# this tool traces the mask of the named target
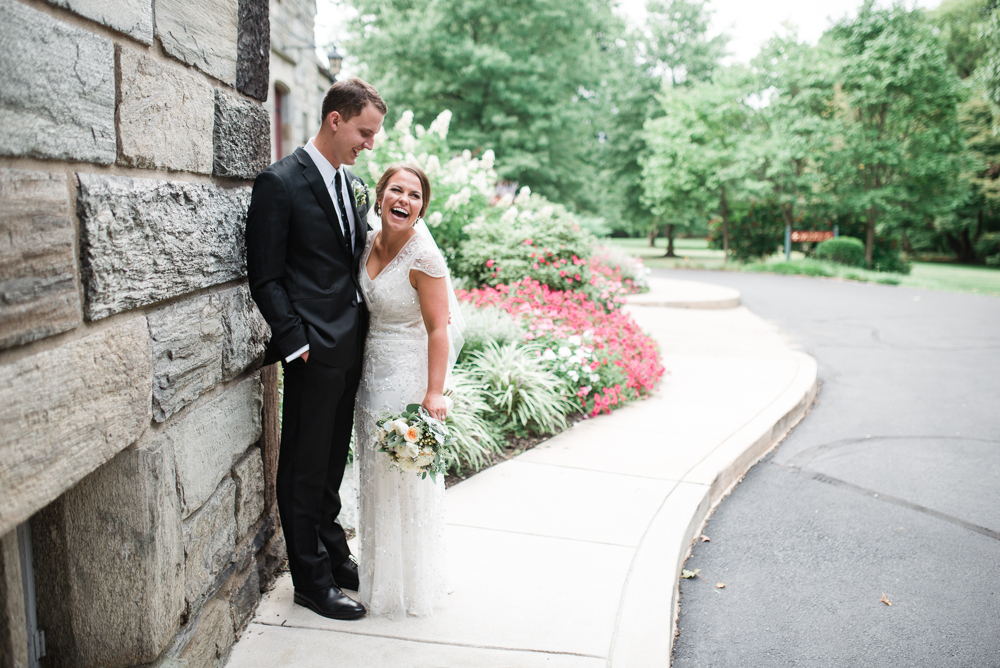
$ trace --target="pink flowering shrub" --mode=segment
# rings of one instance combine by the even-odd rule
[[[580,402],[581,410],[591,416],[604,412],[610,413],[614,406],[650,393],[664,372],[656,342],[646,336],[627,313],[618,308],[609,308],[580,292],[553,289],[536,279],[527,277],[510,283],[460,291],[459,298],[478,307],[490,305],[503,309],[520,320],[527,330],[525,339],[537,342],[543,349],[542,357],[567,384]],[[598,271],[605,281],[614,283],[607,274]],[[624,299],[619,294],[612,301]]]

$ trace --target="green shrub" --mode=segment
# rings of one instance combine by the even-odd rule
[[[477,308],[471,302],[463,301],[460,306],[465,322],[465,328],[463,335],[465,342],[458,361],[463,362],[469,359],[474,352],[481,351],[491,341],[499,345],[504,345],[510,343],[517,343],[523,340],[526,331],[518,321],[507,311],[495,306],[485,306]]]
[[[567,427],[565,416],[576,409],[567,397],[567,389],[562,381],[546,367],[541,358],[539,346],[532,344],[521,345],[507,344],[499,346],[491,342],[471,356],[468,371],[483,382],[490,406],[500,415],[500,429],[520,435],[554,433]]]
[[[859,267],[865,267],[865,244],[860,240],[852,237],[840,236],[821,242],[816,248],[816,258],[820,260],[827,260],[850,266]]]
[[[491,452],[497,453],[502,450],[503,437],[498,428],[485,417],[492,412],[486,385],[479,376],[461,367],[455,367],[446,394],[452,398],[454,405],[448,415],[446,423],[456,440],[441,453],[447,470],[461,474],[463,465],[468,465],[474,470],[480,470],[487,462],[485,455]]]
[[[897,239],[888,238],[890,239],[882,238],[877,241],[873,249],[873,260],[872,269],[879,272],[890,273],[909,274],[911,270],[911,264],[903,259],[900,253]]]
[[[580,228],[573,216],[562,205],[555,205],[523,188],[517,199],[505,198],[465,228],[468,238],[460,247],[457,272],[475,286],[507,284],[528,276],[554,289],[584,291],[595,300],[602,289],[590,284],[591,272],[587,262],[595,242],[594,237]]]
[[[982,258],[988,266],[1000,266],[1000,233],[996,232],[989,232],[981,235],[975,244],[975,251],[978,257]]]
[[[734,216],[729,225],[729,248],[734,258],[741,262],[750,262],[768,257],[775,253],[783,243],[784,223],[780,207],[775,204],[758,202],[751,205],[750,209],[742,216]],[[709,238],[709,247],[720,250],[723,246],[723,234],[721,222],[713,222]]]

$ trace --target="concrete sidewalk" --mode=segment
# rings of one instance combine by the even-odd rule
[[[734,294],[709,290],[703,283],[654,279],[651,293],[635,297],[628,307],[642,327],[660,342],[666,373],[657,394],[607,415],[583,422],[514,459],[484,471],[448,490],[449,560],[453,591],[433,618],[396,622],[367,618],[352,622],[329,621],[293,604],[290,577],[284,575],[261,603],[255,618],[231,652],[230,668],[323,666],[405,668],[440,666],[487,667],[644,667],[669,665],[681,565],[713,505],[806,413],[816,394],[816,363],[811,357],[791,349],[776,329],[742,307],[732,308]],[[641,304],[672,303],[676,307],[646,306]],[[683,283],[692,286],[686,303]]]

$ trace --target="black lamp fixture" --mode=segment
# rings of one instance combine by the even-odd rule
[[[329,63],[328,67],[330,74],[336,76],[340,71],[343,57],[337,50],[335,44],[331,44],[330,49],[327,54]]]

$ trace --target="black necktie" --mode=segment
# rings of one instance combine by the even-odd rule
[[[336,200],[338,207],[338,211],[340,215],[344,236],[349,249],[353,252],[353,244],[347,214],[347,208],[344,201],[342,193],[342,179],[340,170],[337,169],[335,179]]]

